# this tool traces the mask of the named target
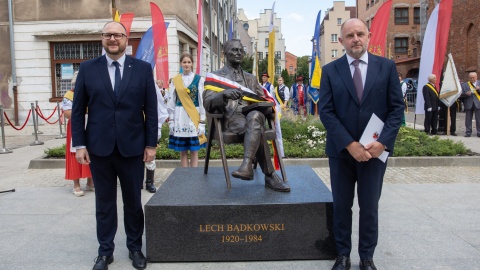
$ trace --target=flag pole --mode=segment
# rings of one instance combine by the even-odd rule
[[[115,20],[116,11],[117,11],[115,0],[112,0],[112,20]]]

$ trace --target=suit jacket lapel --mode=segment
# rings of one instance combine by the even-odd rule
[[[380,72],[381,65],[376,57],[372,57],[372,55],[368,53],[368,63],[366,79],[364,86],[364,91],[362,97],[362,101],[364,101],[367,96],[372,89],[373,85],[374,85],[375,79]]]
[[[102,80],[105,85],[105,89],[106,89],[108,95],[109,95],[113,102],[115,102],[115,96],[113,90],[112,85],[109,74],[108,69],[108,64],[106,60],[106,56],[105,55],[100,58],[99,57],[98,65],[99,71],[101,75]]]
[[[337,71],[346,88],[354,100],[358,103],[358,99],[356,93],[354,84],[350,68],[346,55],[345,55],[337,62],[336,67]]]
[[[123,70],[123,76],[122,76],[120,92],[118,94],[118,98],[117,103],[122,98],[125,93],[126,90],[129,83],[129,81],[131,77],[133,69],[133,61],[131,57],[127,55],[125,59]]]

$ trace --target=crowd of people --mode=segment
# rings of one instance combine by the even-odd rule
[[[291,88],[286,86],[282,77],[278,78],[276,87],[268,82],[269,73],[262,74],[260,83],[254,75],[242,70],[240,65],[245,53],[240,40],[232,39],[224,43],[225,66],[211,73],[231,87],[215,90],[205,87],[205,79],[193,71],[193,58],[188,52],[180,55],[181,71],[167,83],[160,80],[155,81],[150,64],[125,55],[128,39],[125,27],[119,22],[108,22],[102,29],[102,44],[106,54],[98,58],[83,62],[72,83],[76,86],[64,96],[63,109],[69,121],[67,133],[66,178],[74,181],[73,192],[75,196],[83,196],[79,179],[87,178],[86,190],[95,191],[98,252],[93,269],[106,269],[113,262],[114,240],[118,224],[117,209],[117,180],[121,186],[127,249],[134,269],[146,269],[147,261],[142,252],[142,237],[144,230],[144,215],[141,201],[144,173],[146,167],[145,190],[155,193],[154,177],[156,149],[163,123],[169,123],[169,148],[179,152],[182,167],[198,167],[198,150],[206,146],[206,113],[223,112],[222,127],[243,139],[244,153],[242,163],[231,175],[242,180],[253,180],[253,161],[258,162],[264,175],[265,187],[280,192],[290,192],[290,187],[275,172],[267,142],[263,138],[267,116],[263,111],[249,108],[253,100],[264,100],[273,97],[281,110],[291,109],[296,115],[318,114],[327,131],[326,151],[329,161],[333,202],[333,227],[338,255],[332,270],[351,269],[350,254],[352,250],[352,208],[356,189],[360,208],[358,249],[361,270],[377,269],[372,258],[378,241],[378,210],[383,181],[387,164],[378,158],[384,154],[393,155],[395,139],[401,124],[405,125],[404,104],[405,89],[397,72],[394,61],[368,53],[367,49],[371,35],[364,21],[351,18],[342,24],[339,41],[345,49],[345,55],[323,67],[318,105],[310,98],[303,76],[298,76]],[[480,138],[480,84],[475,73],[470,73],[468,82],[462,85],[466,116],[466,137],[472,136],[472,118],[475,113],[477,134]],[[436,75],[428,76],[429,83],[422,88],[425,104],[425,132],[438,135],[438,113],[443,111],[436,86]],[[365,145],[360,143],[361,137],[374,114],[384,125],[374,141]],[[452,120],[451,133],[455,135],[455,124]]]
[[[457,112],[460,108],[464,107],[465,117],[465,137],[471,137],[473,132],[472,127],[473,116],[475,115],[476,136],[480,138],[480,83],[476,72],[470,72],[468,81],[461,84],[461,96],[449,107],[442,102],[440,98],[440,92],[437,88],[437,78],[435,74],[430,74],[428,77],[428,83],[422,88],[422,92],[424,99],[424,108],[425,112],[424,127],[425,133],[429,135],[446,135],[457,136],[456,130],[457,124],[456,125]],[[446,133],[449,129],[449,134]]]

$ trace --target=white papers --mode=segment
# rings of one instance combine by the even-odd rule
[[[366,145],[370,143],[374,142],[379,138],[382,131],[383,130],[384,122],[380,119],[373,113],[360,139],[359,143],[365,146]],[[378,158],[385,163],[388,157],[388,153],[387,151],[383,151],[383,152]]]

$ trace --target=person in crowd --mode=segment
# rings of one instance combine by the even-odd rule
[[[275,87],[274,93],[272,94],[276,100],[280,103],[282,110],[286,110],[288,101],[289,101],[290,97],[290,93],[289,89],[284,83],[284,79],[283,77],[279,77],[277,81],[278,85],[278,87]]]
[[[205,124],[206,117],[203,102],[204,83],[205,79],[193,72],[193,57],[188,53],[183,53],[180,58],[182,72],[173,78],[170,85],[169,98],[167,104],[169,119],[170,136],[169,139],[169,148],[180,152],[180,158],[182,167],[198,167],[198,151],[202,148],[206,147]],[[190,161],[187,159],[190,151]]]
[[[162,126],[164,122],[168,122],[168,114],[166,105],[165,101],[165,90],[163,87],[163,80],[157,80],[155,85],[157,98],[158,128],[158,142],[161,138]],[[156,193],[156,188],[154,184],[154,179],[156,164],[154,159],[150,162],[145,162],[145,187],[146,191],[152,193]]]
[[[211,112],[222,111],[224,115],[222,120],[224,128],[228,131],[243,137],[244,143],[244,157],[242,163],[238,169],[232,172],[232,176],[244,180],[253,180],[254,175],[253,170],[253,160],[256,158],[265,176],[265,186],[276,191],[289,192],[290,188],[276,173],[270,155],[270,151],[268,145],[263,138],[265,131],[265,124],[266,118],[262,111],[252,110],[243,114],[242,109],[251,103],[243,98],[249,92],[239,89],[228,88],[222,91],[205,90],[204,95],[204,104],[206,111]],[[223,49],[225,60],[225,66],[218,70],[212,73],[225,79],[236,83],[251,90],[256,96],[265,97],[262,87],[258,82],[255,76],[242,70],[240,65],[245,53],[240,40],[236,39],[232,39],[225,42]]]
[[[144,61],[133,58],[125,54],[128,39],[124,25],[118,22],[107,22],[101,31],[102,45],[107,54],[81,63],[75,87],[75,95],[72,112],[72,129],[73,145],[76,149],[76,160],[82,164],[89,164],[95,185],[97,237],[99,243],[98,254],[93,269],[108,269],[108,265],[114,261],[114,239],[118,225],[117,208],[117,178],[120,183],[123,201],[124,225],[126,236],[126,244],[133,267],[137,269],[146,269],[147,261],[142,252],[142,237],[144,230],[144,215],[141,199],[144,162],[150,162],[155,159],[158,127],[157,101],[151,65]],[[88,106],[88,120],[85,128],[85,115]]]
[[[262,87],[264,87],[273,97],[274,91],[273,93],[274,87],[270,82],[268,82],[269,77],[268,73],[263,73],[261,77],[262,83],[261,82]]]
[[[404,82],[401,76],[399,76],[399,78],[401,86],[402,94],[404,101],[405,105],[406,103],[406,95],[407,87],[407,83]],[[406,126],[406,119],[405,112],[402,120],[402,126]]]
[[[306,116],[307,114],[307,110],[306,106],[307,102],[307,90],[303,82],[303,77],[299,75],[296,79],[296,83],[292,84],[291,106],[295,115],[301,115]]]
[[[465,120],[465,125],[466,129],[465,133],[465,137],[470,137],[472,133],[472,126],[473,114],[475,114],[475,118],[477,137],[480,137],[480,80],[478,80],[477,73],[472,71],[469,75],[469,81],[462,84],[462,93],[464,96]]]
[[[350,254],[352,247],[351,239],[352,231],[352,208],[356,191],[359,208],[359,238],[358,249],[361,270],[371,270],[376,269],[373,259],[374,252],[378,241],[378,209],[384,176],[387,164],[378,158],[385,150],[393,154],[395,140],[401,125],[404,106],[398,75],[394,61],[368,53],[367,49],[371,35],[365,22],[359,19],[349,19],[342,24],[339,41],[345,49],[345,55],[323,67],[320,88],[319,110],[321,120],[327,130],[326,153],[329,158],[330,175],[333,200],[334,234],[338,256],[332,270],[342,270],[351,268]],[[376,140],[363,146],[359,141],[374,114],[385,124],[378,134],[367,134],[362,136],[376,136]]]
[[[67,137],[66,139],[65,158],[66,163],[65,168],[65,179],[69,180],[73,180],[73,194],[78,197],[83,196],[84,193],[80,185],[80,178],[87,178],[87,182],[85,188],[86,191],[94,191],[94,186],[90,169],[89,165],[83,165],[77,162],[75,155],[76,150],[71,144],[71,120],[70,122],[71,115],[72,105],[74,94],[74,89],[67,91],[64,97],[62,103],[62,109],[64,113],[65,117],[68,121],[66,133]],[[73,78],[71,79],[71,83],[74,87],[78,71],[73,74]]]
[[[423,87],[422,91],[424,99],[424,104],[425,116],[424,123],[425,133],[431,135],[436,135],[438,130],[438,113],[440,108],[439,105],[439,91],[437,90],[435,85],[437,81],[436,75],[431,73],[428,77],[428,83]]]

